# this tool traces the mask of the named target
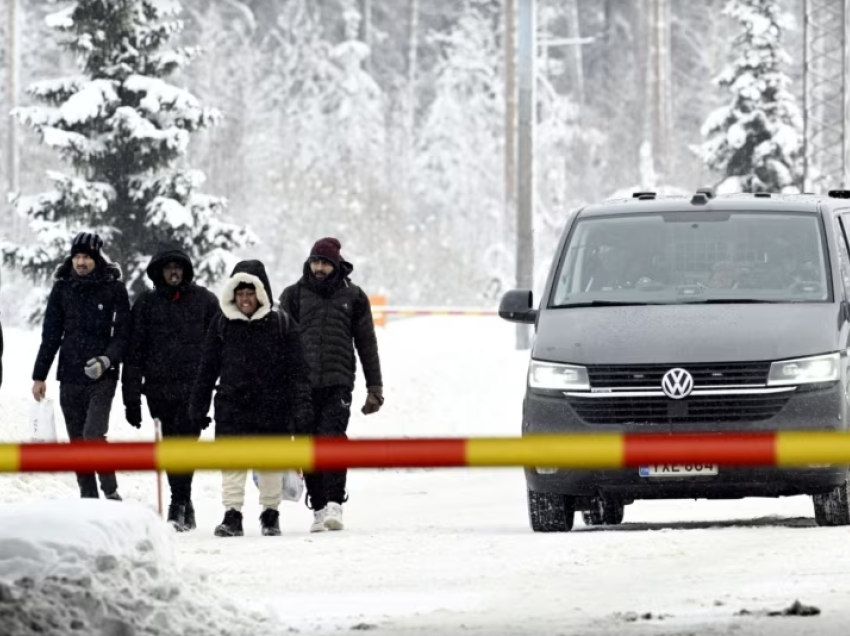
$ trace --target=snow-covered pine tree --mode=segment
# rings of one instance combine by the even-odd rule
[[[27,219],[35,240],[25,245],[3,245],[4,259],[38,282],[46,282],[57,264],[67,255],[70,238],[79,230],[97,231],[105,239],[104,253],[121,266],[132,292],[144,288],[144,269],[150,256],[163,244],[182,246],[196,262],[196,279],[208,284],[224,273],[233,250],[256,240],[249,230],[221,221],[225,200],[197,192],[205,178],[202,172],[177,166],[186,153],[190,134],[215,123],[220,114],[202,107],[191,93],[164,80],[192,59],[198,50],[166,48],[170,39],[183,29],[178,2],[171,0],[75,0],[68,8],[50,15],[47,23],[64,35],[62,44],[76,54],[80,76],[37,82],[27,89],[31,96],[47,105],[15,109],[13,116],[39,133],[43,142],[74,168],[74,174],[48,173],[54,189],[41,195],[13,197],[16,212]]]
[[[334,63],[329,66],[330,76],[323,109],[327,116],[326,152],[331,160],[348,171],[349,177],[356,176],[367,157],[371,173],[383,177],[381,170],[386,154],[386,98],[381,88],[364,66],[371,53],[369,45],[359,39],[359,31],[363,17],[354,0],[341,0],[344,28],[344,40],[329,50],[329,59]]]
[[[438,241],[448,250],[454,242],[462,245],[468,268],[478,271],[486,265],[477,258],[492,246],[510,241],[511,229],[506,226],[504,215],[504,171],[503,164],[504,90],[502,71],[504,57],[497,39],[498,21],[493,4],[482,0],[464,2],[464,13],[449,33],[434,33],[431,39],[440,47],[441,55],[433,70],[433,99],[424,115],[418,134],[416,177],[423,237],[433,246]]]
[[[723,175],[717,190],[731,192],[797,192],[802,190],[803,172],[802,119],[796,99],[788,88],[791,81],[781,68],[791,60],[782,46],[787,17],[776,0],[728,0],[722,13],[740,23],[741,31],[733,43],[734,59],[715,81],[732,94],[732,101],[709,115],[702,128],[704,143],[694,148],[708,168]]]

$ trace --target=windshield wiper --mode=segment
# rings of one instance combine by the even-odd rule
[[[574,303],[566,303],[557,305],[553,305],[548,308],[553,309],[572,308],[581,307],[606,306],[637,306],[660,305],[671,304],[666,302],[638,301],[616,300],[593,300]]]

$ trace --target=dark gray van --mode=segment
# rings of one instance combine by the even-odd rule
[[[560,239],[538,310],[528,290],[512,290],[503,297],[499,312],[504,320],[534,325],[535,331],[522,418],[522,434],[607,432],[658,433],[801,430],[845,431],[848,427],[848,332],[850,328],[850,191],[830,191],[828,196],[767,194],[716,196],[706,187],[690,197],[658,197],[649,192],[586,207],[572,214]],[[576,510],[582,512],[586,524],[620,524],[627,504],[639,499],[677,499],[812,496],[818,525],[850,525],[848,467],[815,465],[800,469],[660,465],[621,470],[583,470],[527,469],[528,509],[533,531],[571,531]]]

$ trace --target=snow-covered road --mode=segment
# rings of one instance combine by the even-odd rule
[[[308,534],[310,512],[301,504],[285,504],[282,511],[283,538],[259,537],[254,486],[249,484],[250,505],[245,510],[247,536],[240,539],[217,539],[211,533],[221,516],[218,475],[210,472],[198,475],[195,496],[200,526],[197,532],[175,536],[179,564],[189,576],[206,572],[210,586],[234,602],[278,616],[281,635],[293,628],[307,634],[328,634],[351,629],[371,629],[383,634],[764,634],[840,634],[850,628],[850,528],[815,528],[809,498],[725,502],[639,502],[626,510],[626,524],[615,529],[584,528],[579,521],[575,532],[565,535],[533,535],[526,522],[524,483],[520,470],[357,471],[350,476],[345,533]],[[512,327],[490,318],[432,318],[394,322],[379,335],[385,367],[388,407],[375,417],[354,416],[351,435],[516,435],[526,356],[511,349]],[[0,437],[7,441],[26,438],[29,379],[38,338],[36,333],[7,329],[6,382],[0,391]],[[0,501],[74,497],[76,484],[70,475],[0,476]],[[119,475],[123,496],[153,506],[156,482],[151,474]],[[138,433],[124,423],[120,396],[113,411],[113,438],[151,439],[150,422]],[[796,600],[821,609],[815,617],[772,617],[767,612],[785,609]],[[230,634],[247,634],[231,623]]]

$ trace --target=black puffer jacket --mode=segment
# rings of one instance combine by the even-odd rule
[[[220,298],[221,317],[213,322],[206,336],[202,361],[190,400],[190,416],[194,422],[205,417],[209,409],[211,394],[216,388],[215,407],[216,436],[275,435],[307,433],[313,418],[308,370],[303,354],[300,336],[295,322],[272,308],[271,289],[263,265],[258,261],[243,261],[236,266]],[[250,318],[241,313],[234,303],[235,289],[241,282],[255,285],[260,307]]]
[[[122,282],[120,269],[99,257],[95,272],[84,278],[75,277],[72,270],[72,261],[69,256],[56,270],[53,287],[49,298],[42,329],[42,340],[33,372],[33,380],[46,380],[57,352],[59,350],[58,380],[67,384],[88,385],[97,382],[87,376],[84,370],[87,361],[98,356],[108,356],[112,367],[97,380],[109,379],[118,380],[120,366],[129,340],[130,320],[130,308],[128,294]]]
[[[280,305],[298,321],[306,358],[311,370],[311,384],[313,388],[337,386],[354,387],[356,372],[355,347],[364,371],[366,386],[383,386],[377,342],[369,299],[362,290],[348,279],[354,268],[350,262],[342,261],[340,268],[331,278],[321,282],[317,281],[311,272],[309,262],[305,263],[303,276],[296,284],[286,288],[280,298]]]
[[[123,372],[123,398],[125,407],[140,407],[142,392],[147,395],[149,409],[159,402],[187,402],[200,364],[206,332],[213,319],[219,314],[219,303],[215,295],[207,289],[194,284],[194,268],[186,252],[179,250],[164,250],[154,256],[147,268],[147,274],[156,287],[138,296],[133,306],[132,315],[132,334]],[[184,270],[183,284],[175,287],[167,284],[163,278],[163,268],[170,262],[182,263]]]

